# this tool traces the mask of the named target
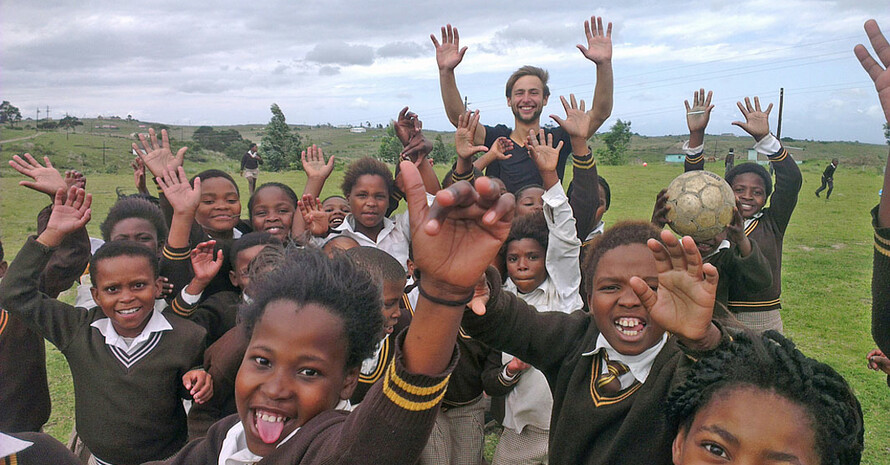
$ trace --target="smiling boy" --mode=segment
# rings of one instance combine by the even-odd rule
[[[98,463],[135,464],[170,456],[185,444],[186,424],[181,398],[193,396],[200,403],[212,394],[210,379],[204,371],[189,369],[200,365],[205,332],[191,322],[153,310],[160,291],[156,253],[145,246],[127,241],[110,242],[96,251],[91,260],[92,296],[99,306],[92,309],[76,308],[40,293],[37,287],[37,277],[54,249],[66,235],[86,224],[90,216],[90,197],[81,189],[72,187],[63,201],[60,188],[46,230],[36,238],[29,239],[9,268],[8,276],[0,283],[0,305],[27,322],[65,355],[71,370],[74,383],[78,432]]]

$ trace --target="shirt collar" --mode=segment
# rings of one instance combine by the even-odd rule
[[[132,343],[128,345],[122,336],[120,336],[114,328],[111,319],[106,317],[92,322],[90,326],[97,328],[104,337],[107,345],[116,347],[126,352],[129,348],[147,340],[153,333],[172,330],[173,328],[160,311],[153,310],[148,322],[140,334],[133,339]]]
[[[610,360],[615,361],[619,361],[627,365],[633,377],[642,383],[645,383],[655,359],[666,343],[669,334],[665,332],[658,343],[637,355],[628,355],[622,354],[616,351],[601,333],[598,336],[594,350],[582,353],[582,356],[590,356],[596,354],[602,349],[606,350]]]
[[[347,231],[355,235],[360,234],[366,237],[363,233],[356,231],[355,226],[355,219],[352,213],[348,213],[342,224],[334,230],[343,231]],[[378,242],[395,228],[395,222],[391,219],[384,216],[383,219],[383,228],[378,235],[377,242]]]
[[[727,249],[731,247],[731,243],[727,240],[722,240],[720,244],[711,253],[706,256],[701,258],[705,259],[709,258],[715,255],[722,250]]]
[[[759,219],[763,214],[763,210],[761,208],[761,210],[750,218],[744,220],[744,229],[747,229],[751,223],[755,220]]]
[[[26,441],[4,434],[0,433],[0,458],[2,458],[10,456],[28,448],[34,443]]]

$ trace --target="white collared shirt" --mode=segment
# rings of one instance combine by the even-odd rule
[[[731,247],[731,243],[727,240],[723,239],[721,242],[711,253],[706,256],[702,257],[702,259],[706,259],[711,257],[715,255],[722,250],[727,249]]]
[[[664,333],[660,341],[656,344],[637,355],[627,355],[617,352],[606,339],[602,334],[598,336],[595,349],[586,353],[582,353],[582,356],[592,356],[598,354],[600,350],[605,350],[608,356],[610,361],[619,361],[627,365],[630,371],[619,377],[622,389],[629,387],[633,382],[634,379],[644,384],[650,372],[655,359],[667,342],[668,334]],[[602,374],[609,368],[603,363]]]
[[[251,465],[263,459],[263,457],[252,453],[249,449],[246,442],[243,423],[239,421],[228,430],[219,452],[218,465]],[[337,410],[342,410],[351,411],[352,407],[348,400],[341,400],[335,408]],[[298,427],[286,437],[277,444],[276,448],[280,447],[292,438],[301,429]]]
[[[4,458],[22,451],[26,449],[32,445],[32,442],[26,441],[1,433],[0,434],[0,458]]]
[[[132,339],[132,343],[127,343],[124,337],[120,336],[114,328],[111,319],[106,317],[93,322],[90,326],[97,328],[104,337],[107,345],[118,348],[126,354],[131,355],[142,347],[150,338],[155,333],[172,330],[173,328],[160,311],[153,310],[148,322],[139,335]]]

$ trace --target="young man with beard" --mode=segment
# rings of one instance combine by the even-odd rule
[[[525,146],[530,130],[537,134],[540,129],[540,117],[550,95],[547,71],[533,66],[523,66],[512,74],[506,84],[507,103],[514,115],[514,125],[512,129],[504,125],[490,126],[478,124],[473,143],[490,147],[498,139],[502,137],[512,139],[514,148],[486,166],[486,175],[502,179],[509,191],[514,193],[526,185],[543,184],[534,161],[529,156]],[[570,153],[587,154],[587,147],[573,147],[571,143],[572,136],[585,141],[592,136],[611,114],[613,86],[611,59],[612,55],[611,22],[604,29],[602,17],[592,17],[584,23],[588,46],[576,45],[585,57],[596,64],[597,78],[591,109],[586,112],[587,126],[574,128],[556,115],[550,115],[561,127],[553,129],[544,129],[548,134],[552,133],[554,145],[564,140],[557,169],[558,176],[562,179],[566,161]],[[457,128],[459,116],[465,111],[462,97],[456,85],[454,70],[461,61],[467,49],[459,45],[458,29],[448,25],[441,29],[441,43],[431,34],[436,51],[442,97],[449,120]],[[483,158],[477,160],[477,168],[482,169],[484,163]]]

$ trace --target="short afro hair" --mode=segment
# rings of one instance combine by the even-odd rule
[[[507,247],[511,242],[524,239],[531,239],[537,241],[546,252],[548,246],[549,230],[543,212],[536,212],[514,218],[509,234],[503,245],[502,250],[503,254],[506,254]]]
[[[731,187],[735,177],[745,173],[752,173],[760,176],[764,184],[766,197],[770,196],[772,192],[772,179],[768,171],[762,166],[756,163],[744,163],[735,166],[725,174],[725,180]]]
[[[749,332],[735,334],[732,342],[724,343],[693,365],[683,383],[672,391],[668,398],[668,418],[674,427],[688,431],[696,414],[718,396],[740,388],[755,388],[776,394],[802,407],[810,418],[815,437],[817,453],[821,458],[821,465],[836,465],[859,464],[863,447],[863,418],[860,404],[844,378],[829,366],[803,355],[791,341],[775,331],[767,331],[759,336]]]
[[[193,187],[195,178],[200,178],[202,182],[203,182],[209,179],[218,178],[223,178],[231,182],[240,198],[240,191],[237,184],[233,178],[229,174],[224,171],[217,169],[209,169],[199,173],[190,179],[190,183]]]
[[[605,205],[605,211],[609,210],[611,201],[611,192],[610,187],[607,181],[603,177],[598,175],[598,181],[599,187],[602,187],[605,195],[605,199],[600,199],[601,204]]]
[[[159,244],[163,244],[166,240],[168,233],[168,228],[162,212],[157,205],[142,197],[134,197],[122,197],[111,207],[105,219],[100,225],[100,230],[103,240],[107,242],[111,240],[111,232],[118,223],[123,220],[133,218],[138,218],[143,219],[151,223],[155,230]]]
[[[320,305],[342,320],[347,341],[346,369],[359,367],[363,360],[371,356],[384,322],[379,310],[383,305],[381,287],[366,270],[356,266],[354,262],[344,254],[336,254],[330,259],[320,250],[312,248],[288,249],[282,264],[275,272],[276,279],[261,279],[251,291],[252,302],[241,313],[247,335],[252,335],[254,329],[262,317],[267,306],[274,301],[289,301],[301,306],[311,303]]]
[[[341,186],[344,196],[348,198],[353,188],[361,176],[366,175],[376,175],[382,178],[386,187],[388,197],[393,191],[393,176],[386,164],[380,161],[370,157],[363,157],[351,163],[345,172]]]
[[[272,245],[283,246],[283,245],[280,239],[270,233],[262,231],[257,231],[248,233],[233,241],[230,246],[228,252],[229,261],[233,264],[233,267],[239,253],[244,250],[255,246],[264,245]]]
[[[377,275],[382,279],[382,283],[398,283],[406,281],[406,272],[403,266],[392,256],[386,252],[377,248],[368,246],[359,246],[346,250],[345,254],[352,259],[357,266],[365,269],[373,275]]]
[[[154,278],[159,277],[159,266],[156,252],[137,242],[124,240],[126,241],[115,241],[107,242],[98,249],[92,256],[89,263],[89,269],[91,281],[94,287],[98,287],[97,277],[99,264],[104,260],[125,256],[130,257],[144,257],[148,262]]]
[[[622,221],[607,229],[600,235],[593,240],[590,246],[590,251],[587,255],[582,265],[582,273],[584,277],[585,293],[588,297],[592,294],[593,280],[599,262],[608,251],[624,245],[639,244],[646,245],[649,239],[660,240],[660,230],[651,223],[643,221]]]
[[[256,188],[253,195],[252,194],[248,201],[248,212],[251,219],[253,216],[253,211],[257,194],[264,189],[273,188],[277,188],[283,191],[285,195],[292,203],[295,209],[297,208],[298,196],[290,187],[282,183],[276,182],[267,182]]]

